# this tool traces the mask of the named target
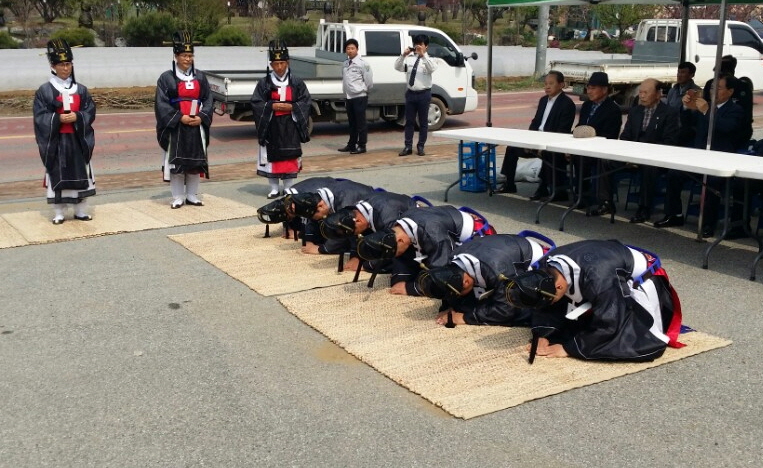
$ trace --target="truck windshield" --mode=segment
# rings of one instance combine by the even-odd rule
[[[457,66],[457,57],[458,51],[450,40],[440,34],[429,31],[412,31],[408,32],[412,37],[418,34],[424,34],[429,36],[429,41],[428,54],[432,57],[437,57],[443,59],[448,64],[452,66]]]

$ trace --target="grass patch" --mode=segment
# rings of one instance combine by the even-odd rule
[[[493,91],[502,92],[533,90],[543,90],[543,82],[531,77],[492,77],[492,87]],[[486,77],[477,77],[475,81],[475,87],[478,92],[486,92],[487,88],[487,81]]]

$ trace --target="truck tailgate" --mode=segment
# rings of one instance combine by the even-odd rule
[[[214,100],[221,102],[233,102],[249,100],[258,81],[266,75],[266,70],[245,71],[239,70],[215,70],[211,71],[204,71],[207,77]]]

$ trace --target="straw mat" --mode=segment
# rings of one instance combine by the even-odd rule
[[[168,236],[174,241],[178,243],[235,279],[243,283],[261,295],[268,296],[295,292],[347,283],[352,281],[355,271],[337,272],[338,255],[311,255],[300,253],[301,242],[280,238],[281,228],[270,229],[272,237],[264,238],[264,224],[237,228],[216,230]],[[360,277],[361,281],[369,277],[368,273],[362,273]]]
[[[0,215],[0,248],[61,241],[126,232],[130,232],[247,217],[256,215],[255,208],[224,198],[208,195],[204,197],[205,207],[186,206],[172,211],[166,199],[154,200],[144,200],[91,206],[93,220],[85,222],[72,219],[70,210],[64,223],[60,225],[52,225],[50,210],[11,213]]]
[[[351,284],[281,296],[277,298],[290,312],[343,348],[396,382],[459,418],[467,419],[515,406],[525,402],[654,367],[717,348],[729,345],[730,341],[698,332],[682,334],[680,340],[688,346],[680,349],[668,349],[662,357],[652,363],[612,363],[538,357],[532,366],[528,364],[526,346],[530,338],[530,329],[483,326],[460,326],[450,329],[435,324],[438,303],[431,299],[392,295],[384,288],[369,289],[362,283]]]

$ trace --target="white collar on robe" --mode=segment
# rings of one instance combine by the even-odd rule
[[[76,94],[77,90],[77,84],[72,82],[71,75],[67,80],[62,80],[56,76],[52,76],[49,81],[57,90],[63,94],[65,90],[69,95]]]

